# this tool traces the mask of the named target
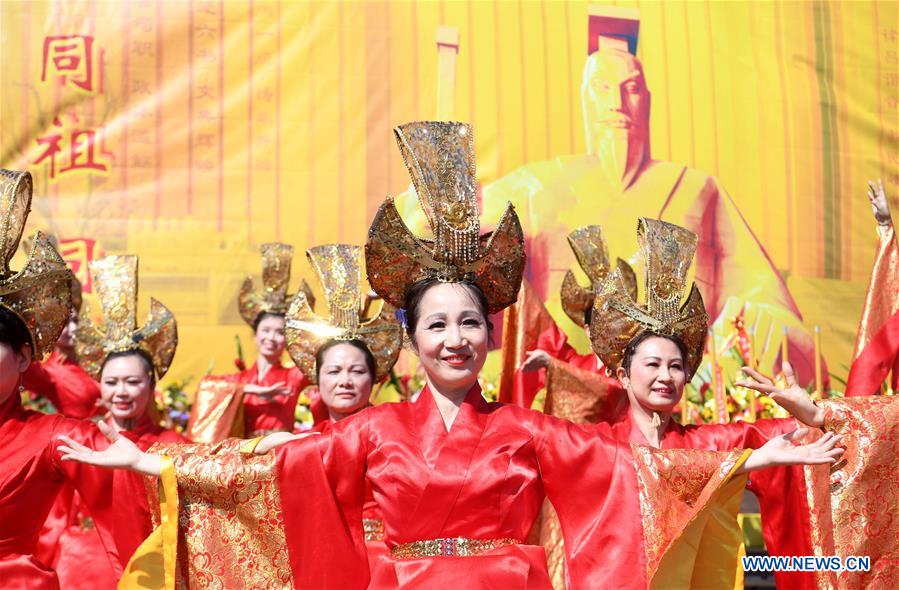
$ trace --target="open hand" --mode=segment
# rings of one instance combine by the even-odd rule
[[[535,349],[527,352],[525,357],[521,364],[520,368],[522,372],[532,372],[544,369],[549,365],[550,359],[550,355],[545,351],[541,349]]]
[[[876,221],[881,225],[891,225],[891,217],[888,203],[883,186],[882,180],[878,179],[877,184],[869,180],[868,183],[869,189],[867,193],[868,200],[871,204]]]
[[[58,447],[62,461],[75,461],[107,468],[129,469],[149,475],[160,475],[159,456],[144,453],[131,441],[127,438],[119,435],[115,430],[104,422],[99,422],[98,426],[103,434],[112,442],[104,451],[98,451],[81,444],[69,437],[64,435],[59,437],[63,444]]]
[[[808,426],[819,427],[824,426],[824,416],[823,409],[815,405],[805,390],[797,384],[793,369],[789,362],[784,362],[783,367],[783,372],[786,382],[786,388],[779,388],[768,378],[750,367],[743,367],[742,371],[750,378],[738,381],[734,385],[749,388],[767,395],[797,419]]]
[[[806,465],[829,464],[835,463],[844,453],[844,449],[838,446],[842,440],[842,436],[828,432],[816,441],[805,445],[794,445],[794,441],[800,440],[809,433],[807,428],[801,428],[791,432],[771,439],[758,449],[748,458],[743,467],[746,472],[767,467],[786,465]]]
[[[290,395],[291,391],[286,382],[282,381],[271,385],[262,385],[248,384],[244,385],[244,392],[250,394],[259,396],[265,399],[271,400],[274,396],[281,395]]]

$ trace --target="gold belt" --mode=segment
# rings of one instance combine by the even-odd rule
[[[362,521],[365,541],[383,541],[385,537],[385,529],[383,520],[377,519],[363,518]]]
[[[424,557],[463,557],[480,555],[499,547],[521,543],[521,541],[512,538],[494,539],[471,539],[459,537],[455,538],[441,538],[400,544],[390,549],[392,556],[396,559],[412,559]]]

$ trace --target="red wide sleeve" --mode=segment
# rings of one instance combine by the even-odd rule
[[[367,553],[362,525],[362,511],[365,499],[365,469],[368,444],[368,411],[337,423],[327,434],[317,434],[283,446],[276,451],[277,476],[282,500],[285,533],[294,581],[298,588],[366,588],[369,580]]]
[[[51,401],[60,413],[68,417],[80,419],[90,418],[98,413],[97,401],[100,397],[99,385],[82,369],[77,364],[33,361],[23,375],[23,386],[27,389],[42,395]]]
[[[72,461],[62,462],[60,458],[58,436],[65,435],[88,447],[101,450],[107,447],[109,442],[93,423],[69,419],[60,419],[57,424],[47,447],[48,457],[56,470],[72,484],[88,508],[116,576],[120,576],[132,553],[150,531],[149,524],[146,520],[145,506],[129,499],[143,497],[144,487],[141,479],[131,472],[108,470]]]
[[[630,448],[617,443],[595,427],[578,425],[534,412],[534,433],[539,467],[548,498],[558,513],[564,540],[570,585],[574,588],[646,588],[643,534],[638,498],[638,486]],[[610,568],[609,564],[627,564],[633,575],[626,579],[622,578],[620,566]]]

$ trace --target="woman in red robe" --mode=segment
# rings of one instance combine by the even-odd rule
[[[596,410],[605,406],[601,398],[608,395],[601,376],[588,375],[553,361],[548,370],[547,411],[577,422],[600,422],[600,428],[615,440],[662,449],[692,449],[725,450],[740,448],[758,448],[774,437],[793,431],[798,426],[795,419],[764,419],[752,423],[741,421],[726,424],[682,426],[673,419],[686,385],[701,361],[708,324],[700,292],[694,286],[686,302],[680,306],[697,237],[686,229],[659,220],[640,219],[637,235],[645,258],[647,295],[645,304],[638,304],[632,284],[617,271],[597,287],[591,315],[590,333],[594,351],[605,365],[615,370],[626,391],[629,404],[620,418],[609,420]],[[763,530],[770,555],[811,555],[813,533],[806,501],[807,490],[805,473],[801,467],[781,467],[753,474],[747,487],[758,496],[762,511]],[[825,427],[825,410],[838,415],[842,402],[829,401],[817,408],[805,391],[797,387],[789,364],[783,368],[791,388],[786,391],[774,390],[756,371],[746,371],[759,382],[748,381],[737,384],[776,393],[772,397],[805,425],[816,429]],[[551,515],[544,519],[541,537],[548,548],[550,565],[557,586],[564,553]],[[812,572],[775,572],[779,583],[791,587],[817,587],[816,575]],[[876,436],[887,439],[890,432],[882,430]],[[826,425],[835,429],[834,421]]]
[[[91,263],[90,270],[106,320],[104,325],[96,325],[86,317],[82,327],[84,338],[76,342],[78,359],[83,359],[84,371],[98,380],[102,405],[109,410],[103,421],[109,428],[132,441],[144,451],[157,442],[170,443],[188,442],[186,438],[159,425],[153,397],[157,380],[164,376],[173,359],[177,343],[176,319],[159,302],[153,301],[156,323],[139,331],[147,338],[136,339],[132,337],[138,330],[135,322],[138,290],[136,256],[112,256]],[[61,587],[74,590],[80,588],[114,588],[121,574],[121,568],[113,568],[107,560],[101,539],[93,523],[89,505],[69,486],[60,493],[47,524],[64,523],[62,530],[46,526],[41,536],[41,559],[57,571]],[[114,476],[121,479],[117,489],[132,489],[129,509],[118,514],[114,533],[128,558],[152,529],[149,509],[143,483],[139,478],[122,478],[122,473]],[[125,314],[112,312],[125,309]],[[124,333],[127,342],[121,342]]]
[[[364,318],[365,306],[361,305],[362,287],[362,248],[346,244],[332,244],[314,247],[307,251],[307,256],[323,288],[328,314],[325,318],[315,314],[307,293],[301,292],[293,300],[286,316],[286,339],[288,353],[309,382],[315,384],[319,398],[329,417],[314,424],[313,432],[328,434],[334,425],[369,407],[373,386],[387,378],[396,361],[403,342],[402,330],[388,305],[382,305],[381,311],[372,319]],[[366,485],[362,515],[362,522],[369,559],[374,560],[388,551],[384,541],[384,526],[370,487]]]
[[[230,435],[253,437],[275,432],[290,432],[294,430],[296,405],[300,395],[311,382],[297,367],[285,367],[281,361],[286,347],[285,328],[285,315],[289,298],[287,294],[293,250],[292,246],[280,243],[262,244],[263,289],[254,292],[252,280],[248,277],[242,285],[238,300],[238,307],[242,318],[252,328],[258,355],[253,365],[234,374],[205,378],[199,385],[192,408],[187,433],[191,440],[207,443],[219,442]],[[317,422],[326,417],[326,412],[316,398],[313,402],[313,412]],[[302,290],[312,304],[311,292],[304,280]]]
[[[73,485],[88,505],[112,567],[120,570],[131,555],[126,532],[115,529],[116,521],[134,508],[132,502],[111,502],[110,498],[127,497],[128,491],[118,487],[123,475],[130,481],[136,479],[130,474],[117,474],[59,461],[57,436],[64,434],[85,444],[105,446],[104,438],[90,422],[71,419],[58,414],[46,415],[23,409],[19,393],[22,374],[33,359],[52,349],[71,312],[71,274],[49,240],[40,234],[34,238],[26,265],[20,273],[12,273],[8,264],[16,251],[31,203],[32,181],[29,173],[0,170],[0,213],[5,231],[0,239],[0,255],[4,269],[0,278],[0,444],[4,452],[0,461],[0,581],[5,588],[54,589],[59,587],[56,574],[35,555],[40,530],[57,495],[68,484]]]
[[[490,327],[487,317],[514,302],[524,264],[521,229],[511,208],[488,239],[479,237],[470,126],[458,124],[417,122],[397,129],[397,138],[435,232],[435,244],[418,240],[404,227],[390,198],[380,209],[370,230],[365,256],[369,283],[387,303],[402,308],[406,331],[426,373],[427,385],[416,402],[378,405],[332,425],[331,432],[284,444],[273,454],[265,452],[291,434],[262,439],[250,457],[237,453],[192,453],[170,447],[165,454],[143,453],[121,437],[105,452],[92,451],[73,441],[63,450],[67,458],[113,467],[125,467],[163,478],[163,539],[180,536],[177,576],[190,587],[234,584],[234,574],[250,587],[322,587],[431,588],[439,586],[525,588],[549,588],[543,548],[524,542],[546,494],[557,506],[568,541],[571,578],[581,587],[647,587],[654,578],[678,574],[684,583],[709,573],[666,561],[668,551],[693,547],[718,504],[726,503],[743,484],[737,473],[783,462],[831,463],[840,453],[831,436],[811,446],[794,447],[783,437],[754,453],[660,452],[621,445],[599,432],[522,408],[484,401],[477,379],[487,355]],[[390,555],[380,557],[369,571],[361,527],[366,481],[370,486],[383,518]],[[251,513],[257,516],[225,547],[209,539],[218,519],[244,524]],[[175,563],[165,563],[167,580],[175,580]],[[232,574],[232,563],[249,564]],[[182,524],[173,537],[171,523]]]

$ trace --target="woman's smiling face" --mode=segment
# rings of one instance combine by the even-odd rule
[[[413,336],[413,343],[429,380],[439,390],[445,392],[467,390],[474,385],[486,360],[489,338],[488,324],[469,287],[460,283],[435,283],[425,291],[417,308],[417,319]]]

